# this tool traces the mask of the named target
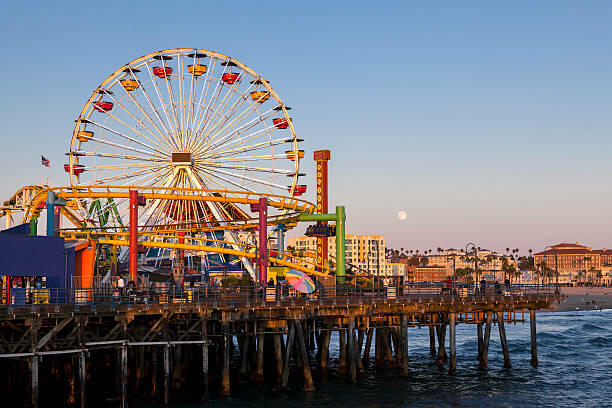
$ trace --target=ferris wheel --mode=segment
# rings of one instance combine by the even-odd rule
[[[304,157],[288,110],[267,80],[238,60],[219,53],[200,49],[181,48],[155,52],[136,59],[121,67],[104,80],[90,96],[76,121],[64,170],[69,173],[71,185],[76,188],[99,186],[135,186],[263,193],[294,197],[304,193],[307,187],[299,183],[300,173],[300,159]],[[221,204],[206,200],[181,203],[171,199],[159,199],[148,202],[140,215],[139,225],[156,226],[181,223],[191,225],[222,226],[249,219],[249,210],[237,204]],[[106,202],[84,199],[79,202],[79,210],[90,227],[109,228],[127,223],[129,207],[126,199]],[[193,194],[213,195],[217,193],[200,191]],[[99,216],[103,212],[107,215],[101,220]]]

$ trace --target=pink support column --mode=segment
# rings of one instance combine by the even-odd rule
[[[129,190],[129,197],[130,213],[129,234],[129,281],[133,281],[136,282],[137,278],[138,236],[138,190]]]
[[[259,269],[259,282],[261,286],[265,286],[267,283],[268,252],[267,243],[267,197],[259,198],[258,210],[259,216],[259,257],[258,261]]]

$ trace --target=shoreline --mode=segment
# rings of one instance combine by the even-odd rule
[[[579,311],[594,311],[612,308],[612,288],[606,287],[562,287],[561,292],[565,295],[566,299],[562,302],[553,304],[552,308],[548,309],[542,309],[541,312],[556,312]]]

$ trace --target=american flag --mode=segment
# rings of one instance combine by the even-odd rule
[[[41,163],[43,166],[50,167],[50,161],[48,159],[41,155]]]

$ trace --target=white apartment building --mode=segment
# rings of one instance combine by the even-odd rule
[[[385,262],[385,240],[383,236],[377,235],[355,235],[347,234],[345,238],[345,263],[356,268],[361,271],[368,271],[375,276],[404,276],[405,265]],[[316,254],[316,237],[299,236],[301,237],[290,237],[288,240],[288,246],[292,247],[296,250],[309,251]],[[335,264],[336,246],[336,237],[328,237],[328,248],[329,260]]]

